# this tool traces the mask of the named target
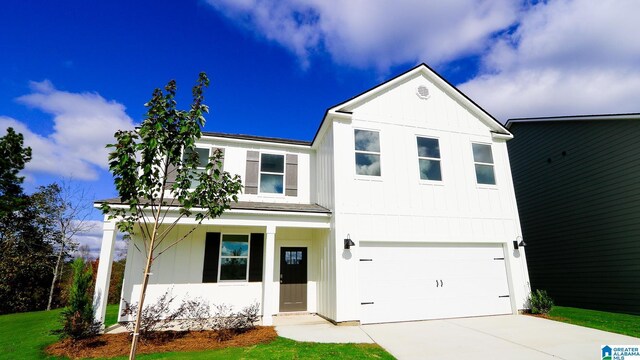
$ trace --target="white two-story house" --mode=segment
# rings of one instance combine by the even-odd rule
[[[263,324],[271,324],[274,316],[289,312],[315,313],[335,323],[374,323],[515,313],[526,307],[529,283],[520,227],[506,144],[513,136],[499,122],[427,66],[423,64],[327,110],[312,142],[242,135],[204,133],[197,147],[205,158],[214,148],[224,149],[224,170],[241,176],[245,188],[239,202],[219,218],[204,221],[188,238],[159,257],[153,265],[146,301],[147,305],[170,288],[173,295],[203,298],[211,304],[229,304],[239,309],[254,302],[260,303]],[[97,317],[103,320],[116,232],[115,223],[105,220],[95,299]],[[138,300],[144,262],[135,237],[129,243],[122,297],[133,304]],[[185,218],[175,230],[175,237],[192,229],[195,221]]]

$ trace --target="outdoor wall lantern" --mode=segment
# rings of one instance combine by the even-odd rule
[[[515,238],[517,239],[513,241],[513,246],[515,250],[518,250],[519,248],[519,246],[524,247],[526,246],[526,244],[520,235]]]
[[[355,246],[355,243],[350,239],[350,235],[348,233],[347,238],[344,239],[344,248],[345,250],[349,250],[351,246]]]

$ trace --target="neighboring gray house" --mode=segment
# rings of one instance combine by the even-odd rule
[[[559,305],[640,314],[640,114],[621,114],[517,119],[509,119],[506,126],[515,138],[507,143],[524,240],[526,244],[527,259],[532,289],[546,289]]]

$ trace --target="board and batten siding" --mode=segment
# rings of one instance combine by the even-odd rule
[[[417,76],[356,106],[352,112],[352,121],[333,121],[335,195],[334,228],[336,271],[337,321],[359,320],[361,306],[358,296],[358,277],[361,242],[412,243],[454,243],[459,244],[486,243],[501,244],[510,256],[508,266],[515,307],[525,309],[528,292],[528,279],[523,256],[513,256],[512,241],[520,234],[518,215],[510,177],[507,148],[504,140],[494,139],[489,128],[475,115],[426,78]],[[381,177],[357,176],[355,170],[354,129],[380,131]],[[443,182],[426,182],[420,180],[417,145],[417,136],[438,138],[440,143]],[[472,150],[472,142],[490,143],[495,163],[496,186],[477,185]],[[427,84],[431,95],[426,101],[416,96],[416,87]],[[348,251],[343,250],[342,241],[348,235],[357,244]]]
[[[532,288],[547,290],[558,305],[640,314],[640,123],[636,120],[618,120],[594,121],[569,121],[513,123],[510,129],[515,137],[508,144],[515,189],[526,247]]]
[[[239,196],[239,201],[309,204],[311,199],[311,159],[313,152],[310,147],[295,145],[254,141],[248,142],[241,139],[225,138],[215,138],[203,136],[198,142],[196,146],[201,147],[215,147],[224,149],[224,164],[223,169],[233,175],[238,174],[241,178],[246,189]],[[259,192],[259,179],[260,174],[259,163],[261,153],[266,153],[284,155],[286,172],[284,182],[285,194],[264,194]],[[290,173],[293,169],[297,169],[296,175]]]
[[[330,319],[336,319],[336,243],[337,241],[333,223],[330,231],[316,231],[316,240],[319,259],[318,294],[318,313],[323,316]],[[334,154],[333,127],[328,125],[328,129],[318,139],[318,145],[313,156],[315,167],[312,167],[312,201],[333,211],[334,207]]]

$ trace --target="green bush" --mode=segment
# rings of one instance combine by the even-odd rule
[[[84,338],[97,335],[100,329],[101,324],[95,320],[91,294],[92,276],[92,272],[90,268],[86,266],[82,258],[78,258],[72,263],[73,273],[73,280],[69,291],[67,307],[62,311],[63,323],[63,328],[56,331],[62,338],[70,337],[74,339]]]
[[[554,304],[552,299],[545,290],[541,290],[537,289],[529,295],[529,303],[531,307],[531,314],[546,314],[550,311]]]

